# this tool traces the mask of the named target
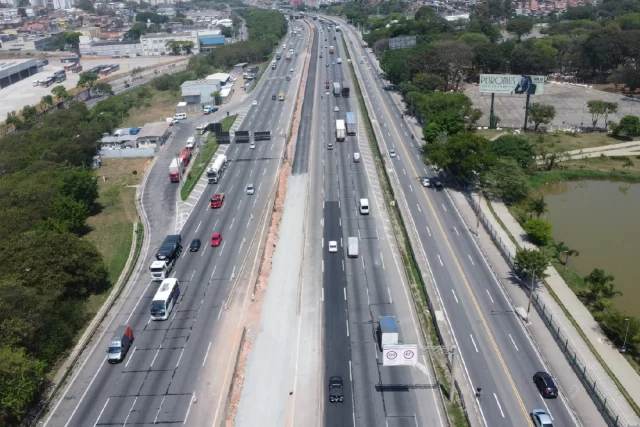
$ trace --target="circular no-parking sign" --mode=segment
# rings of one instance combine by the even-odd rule
[[[396,359],[398,355],[397,354],[395,351],[388,351],[386,355],[387,358],[391,360],[392,360]]]

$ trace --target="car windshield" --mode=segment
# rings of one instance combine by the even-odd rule
[[[164,301],[152,301],[151,306],[151,314],[154,316],[164,316],[166,312],[166,306]]]
[[[119,346],[110,346],[108,351],[109,351],[110,354],[117,354],[121,352],[121,347]]]
[[[152,272],[161,272],[163,271],[163,267],[151,267],[150,270]]]

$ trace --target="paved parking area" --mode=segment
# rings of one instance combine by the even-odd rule
[[[63,65],[58,57],[49,57],[49,64],[44,67],[44,71],[36,74],[30,77],[5,88],[0,91],[0,98],[2,101],[0,104],[0,121],[4,121],[10,111],[19,111],[26,105],[35,105],[39,103],[42,97],[51,93],[51,89],[58,84],[55,84],[48,88],[38,87],[33,87],[33,80],[42,80],[51,75],[57,70],[63,69]],[[121,75],[130,73],[134,68],[140,67],[144,68],[158,66],[169,62],[173,62],[183,58],[174,56],[166,56],[162,57],[109,58],[108,57],[90,58],[82,57],[81,64],[85,70],[89,69],[97,65],[106,64],[120,64],[120,70],[117,74]],[[66,81],[62,83],[67,89],[75,88],[79,78],[79,74],[68,72]]]
[[[623,100],[623,96],[619,94],[614,94],[576,86],[551,83],[546,83],[544,96],[531,96],[531,103],[538,102],[555,106],[556,110],[556,116],[552,123],[553,129],[584,126],[591,126],[591,116],[588,110],[587,101],[597,99],[618,103],[618,114],[609,115],[609,119],[619,123],[620,118],[626,115],[633,114],[640,115],[640,103]],[[522,128],[524,120],[525,95],[495,95],[495,114],[501,118],[499,127],[507,127]],[[475,106],[482,109],[483,115],[479,122],[480,126],[488,126],[491,102],[491,94],[480,94],[478,85],[468,85],[465,89],[465,93],[472,101]],[[601,117],[598,126],[604,126],[604,121]]]

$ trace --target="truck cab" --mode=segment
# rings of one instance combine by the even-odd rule
[[[173,266],[173,262],[169,261],[163,261],[155,260],[149,268],[151,273],[151,279],[154,281],[161,281],[168,278]]]
[[[210,206],[212,209],[216,209],[221,208],[223,203],[224,197],[224,193],[216,193],[211,197],[210,202]]]

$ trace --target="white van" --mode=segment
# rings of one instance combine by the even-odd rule
[[[369,206],[369,200],[365,198],[361,199],[360,198],[359,205],[360,214],[363,215],[368,215],[370,211]]]
[[[187,118],[187,114],[185,113],[176,113],[174,117],[175,120],[183,120]]]
[[[355,163],[359,163],[360,161],[360,153],[358,152],[354,152],[353,156],[353,160]]]
[[[193,149],[193,148],[195,145],[195,136],[194,138],[193,136],[188,138],[186,144],[186,148]]]

